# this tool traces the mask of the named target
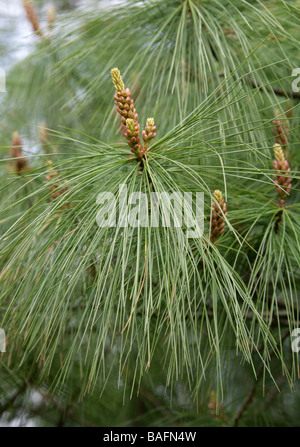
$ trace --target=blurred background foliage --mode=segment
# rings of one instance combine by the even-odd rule
[[[299,67],[299,1],[148,0],[144,1],[37,1],[32,2],[39,26],[34,34],[21,0],[0,7],[5,11],[1,19],[0,63],[6,71],[6,93],[0,95],[1,173],[1,267],[0,326],[8,329],[7,352],[1,356],[0,407],[1,425],[100,426],[299,426],[299,358],[291,352],[291,331],[299,325],[299,129],[299,92],[292,92],[293,69]],[[109,235],[97,232],[95,201],[100,191],[113,190],[128,179],[131,190],[151,191],[150,179],[158,190],[205,191],[205,230],[207,234],[213,189],[222,190],[229,209],[227,230],[213,249],[192,239],[187,250],[179,235],[167,232]],[[126,84],[131,89],[141,124],[153,115],[159,131],[143,173],[127,162],[128,149],[121,135],[114,105],[110,69],[118,66]],[[280,218],[273,181],[274,118],[288,127],[288,143],[283,147],[292,169],[292,193]],[[66,191],[56,202],[50,200],[48,159],[50,159]],[[19,132],[24,160],[20,173],[11,152],[12,133]],[[151,273],[145,271],[144,249],[152,261]],[[120,336],[129,316],[133,315],[128,335]],[[143,289],[136,313],[133,297]]]

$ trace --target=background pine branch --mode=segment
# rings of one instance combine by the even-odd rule
[[[298,294],[299,272],[299,137],[299,98],[291,92],[292,70],[297,67],[299,12],[294,2],[245,2],[148,0],[142,3],[131,0],[117,6],[100,2],[63,10],[59,1],[50,16],[42,2],[24,2],[34,31],[27,56],[12,65],[7,78],[7,93],[1,101],[1,137],[0,220],[1,224],[0,325],[7,330],[7,352],[1,358],[0,410],[5,424],[17,417],[21,422],[45,425],[214,425],[297,425],[299,359],[291,350],[291,333],[299,324]],[[140,191],[146,194],[177,191],[204,193],[204,238],[187,240],[184,228],[100,228],[97,223],[99,193],[110,191],[118,198],[121,184],[127,184],[128,193]],[[126,87],[130,88],[142,130],[151,116],[157,129],[138,157],[127,134],[126,140],[120,131],[120,118],[115,111],[110,69],[119,67]],[[291,169],[279,174],[274,166],[274,143],[282,145],[282,162]],[[224,232],[211,233],[220,223]],[[194,210],[189,210],[190,221],[195,218]],[[125,131],[132,129],[125,119]]]

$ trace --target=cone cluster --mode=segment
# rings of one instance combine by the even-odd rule
[[[118,68],[113,68],[111,71],[111,76],[116,92],[114,96],[114,100],[116,105],[116,109],[121,118],[121,126],[123,134],[131,150],[137,157],[141,159],[146,151],[146,150],[151,139],[155,137],[157,128],[154,124],[154,118],[147,118],[146,126],[142,133],[144,145],[141,143],[140,132],[140,125],[138,121],[138,114],[135,109],[134,102],[130,89],[125,87],[122,77]]]

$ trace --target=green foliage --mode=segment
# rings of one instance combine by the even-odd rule
[[[1,389],[4,397],[9,387],[15,390],[9,405],[3,403],[3,408],[17,408],[17,400],[29,416],[38,412],[26,393],[36,390],[42,397],[40,424],[99,425],[95,408],[103,407],[102,425],[109,425],[115,409],[122,407],[117,424],[232,425],[281,425],[293,420],[293,408],[280,420],[278,389],[282,388],[286,396],[294,393],[300,359],[290,348],[291,331],[299,326],[298,292],[300,267],[299,184],[299,97],[291,91],[292,69],[296,67],[299,36],[299,11],[295,2],[248,2],[181,0],[149,0],[96,9],[92,12],[84,8],[59,16],[52,29],[42,28],[43,37],[35,34],[36,46],[27,58],[14,65],[8,76],[8,92],[2,105],[1,222],[0,326],[7,330],[9,356],[4,355],[0,366],[10,382]],[[128,194],[142,190],[149,198],[152,192],[204,192],[205,229],[203,238],[187,239],[186,228],[108,227],[97,226],[98,194],[109,191],[119,197],[121,184],[127,184]],[[140,160],[133,155],[119,130],[119,119],[113,107],[114,89],[109,75],[112,67],[120,68],[126,87],[130,87],[141,126],[153,115],[158,133]],[[289,161],[292,189],[283,208],[279,206],[273,175],[274,118],[284,121],[290,132],[284,157]],[[215,240],[210,237],[213,191],[222,191],[229,215],[224,215],[225,232]],[[16,156],[9,152],[11,132],[20,131],[28,169],[16,173]],[[253,413],[243,403],[245,396],[244,383],[256,405]],[[268,399],[277,401],[272,412],[263,418]],[[49,400],[53,413],[47,422],[43,404]],[[265,400],[257,398],[263,389],[266,393]],[[189,219],[195,219],[195,212],[190,208]],[[117,214],[125,212],[118,205]]]

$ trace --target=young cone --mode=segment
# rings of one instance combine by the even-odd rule
[[[127,120],[126,118],[126,123],[124,135],[127,140],[127,142],[132,152],[136,152],[140,147],[140,139],[139,135],[140,127],[137,121],[133,119],[129,118]]]
[[[290,194],[291,188],[291,178],[289,175],[290,171],[290,167],[288,162],[285,158],[284,154],[280,145],[276,143],[274,146],[274,150],[275,158],[273,161],[273,167],[276,172],[274,176],[275,187],[277,191],[278,195],[278,202],[280,207],[284,207],[286,202],[287,195]]]
[[[54,6],[52,5],[50,6],[49,7],[47,13],[47,18],[49,27],[51,28],[53,25],[55,21],[56,17],[56,11]]]
[[[215,241],[224,231],[225,226],[225,222],[223,214],[227,217],[227,208],[226,204],[223,200],[222,194],[220,190],[215,190],[213,194],[214,199],[217,201],[218,205],[214,202],[212,204],[211,227],[211,234],[210,238],[212,242],[216,242]]]
[[[21,140],[18,132],[14,132],[12,136],[12,140],[11,144],[10,155],[9,153],[10,158],[16,158],[13,163],[12,169],[19,174],[23,171],[27,170],[28,168],[27,160],[23,157],[22,145],[22,141]]]
[[[288,124],[285,118],[280,117],[273,120],[274,127],[273,130],[275,137],[275,142],[285,148],[288,144],[289,137],[289,133],[290,133]],[[276,114],[279,114],[278,110]]]
[[[119,70],[118,68],[113,68],[111,71],[111,75],[112,79],[116,92],[114,96],[117,111],[121,117],[121,123],[123,134],[127,140],[132,152],[138,155],[141,146],[139,133],[140,127],[138,121],[138,115],[136,112],[134,105],[134,101],[131,96],[131,92],[127,87],[126,89]],[[129,130],[126,125],[126,122],[129,118],[130,127]]]
[[[146,122],[146,126],[142,133],[142,136],[145,143],[148,142],[156,136],[156,132],[157,128],[154,124],[154,119],[152,118],[148,118]]]
[[[32,0],[23,0],[23,4],[28,20],[31,22],[33,30],[37,33],[37,34],[42,35],[42,33],[40,29],[40,25],[38,20]]]

